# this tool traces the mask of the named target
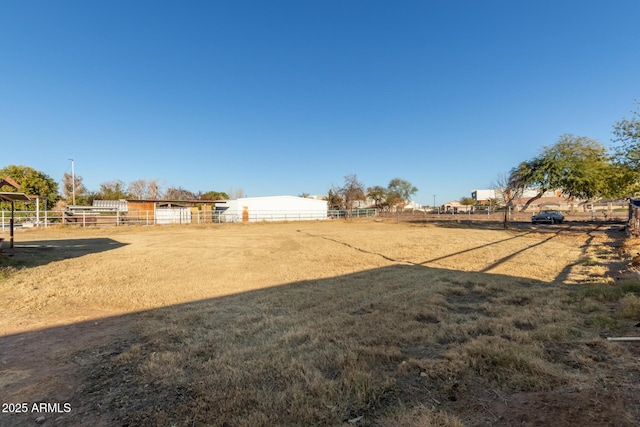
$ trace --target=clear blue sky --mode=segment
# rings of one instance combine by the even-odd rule
[[[592,137],[609,146],[613,122],[629,116],[640,96],[640,0],[428,1],[319,0],[315,1],[165,1],[77,0],[39,1],[3,0],[0,11],[0,167],[12,164],[31,166],[59,181],[75,159],[75,171],[91,191],[110,180],[159,179],[164,188],[176,185],[192,191],[243,189],[248,196],[322,194],[354,172],[366,186],[385,185],[394,177],[406,178],[420,189],[414,200],[424,204],[441,203],[468,195],[476,188],[490,188],[499,176],[556,141],[563,132]]]

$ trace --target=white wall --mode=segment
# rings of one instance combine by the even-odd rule
[[[245,220],[252,221],[279,221],[312,220],[327,219],[327,205],[326,201],[290,196],[273,196],[271,197],[265,197],[243,198],[227,201],[223,203],[216,203],[216,207],[229,207],[221,215],[224,221],[243,221],[243,214],[246,208]]]

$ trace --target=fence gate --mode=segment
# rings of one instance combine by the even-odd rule
[[[191,223],[191,211],[189,208],[181,207],[170,207],[166,208],[157,208],[155,211],[155,220],[156,224],[184,224]]]

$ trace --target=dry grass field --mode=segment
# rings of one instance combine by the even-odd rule
[[[639,335],[634,325],[640,320],[640,283],[625,269],[632,246],[624,246],[622,233],[607,226],[576,224],[503,229],[452,224],[363,220],[266,224],[25,230],[16,234],[16,248],[0,256],[0,386],[2,401],[0,425],[103,426],[600,426],[636,426],[640,417],[640,343],[608,341],[605,337]]]

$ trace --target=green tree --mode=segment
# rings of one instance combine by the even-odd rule
[[[100,188],[95,197],[96,199],[103,200],[120,200],[129,198],[129,194],[126,190],[126,187],[124,182],[120,180],[113,180],[108,182],[100,184]]]
[[[620,163],[617,158],[610,166],[608,177],[604,184],[607,188],[605,193],[610,197],[632,197],[640,194],[640,171],[628,165]]]
[[[613,190],[617,190],[625,196],[637,195],[640,191],[640,112],[637,110],[632,112],[632,116],[630,119],[624,118],[614,124],[613,129],[614,138],[613,141],[619,144],[615,150],[615,165],[612,182]]]
[[[47,207],[52,207],[60,198],[58,191],[58,184],[48,175],[31,167],[19,165],[10,165],[0,169],[0,177],[4,178],[8,176],[20,185],[20,189],[17,190],[9,186],[0,187],[0,191],[7,192],[13,192],[17,191],[32,196],[42,196],[47,198]]]
[[[406,204],[411,200],[411,196],[417,193],[418,189],[408,181],[400,178],[393,178],[389,183],[387,189],[387,201],[390,206],[396,206],[397,209],[403,209]]]
[[[476,200],[475,200],[471,197],[470,197],[465,196],[460,198],[460,203],[465,206],[472,206],[476,205]]]
[[[596,197],[609,195],[611,187],[608,182],[608,176],[611,171],[610,157],[604,147],[596,141],[590,138],[564,134],[559,139],[553,146],[544,147],[541,154],[533,159],[523,162],[511,171],[509,175],[507,188],[519,191],[526,189],[537,189],[537,194],[526,202],[522,210],[526,209],[533,201],[542,197],[546,191],[559,189],[565,195],[572,198],[591,199]]]
[[[229,196],[225,192],[211,191],[207,191],[209,192],[199,194],[199,200],[228,200]]]

